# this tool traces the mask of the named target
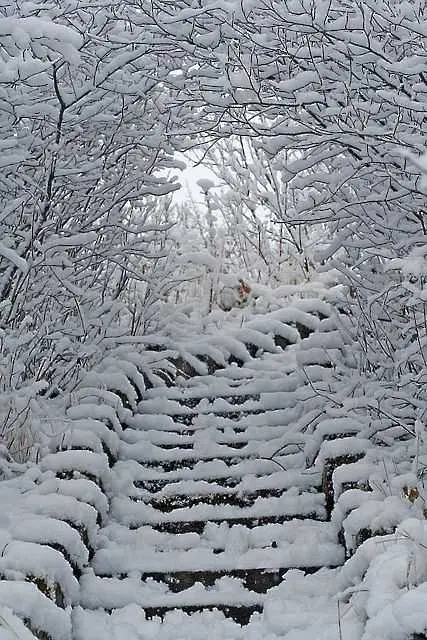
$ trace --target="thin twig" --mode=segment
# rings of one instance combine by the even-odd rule
[[[338,598],[337,603],[338,621],[339,640],[343,640],[342,630],[341,619],[340,601]]]

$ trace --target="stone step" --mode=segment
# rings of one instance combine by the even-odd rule
[[[165,583],[171,592],[178,593],[191,587],[197,583],[201,583],[206,587],[212,587],[216,581],[226,576],[234,578],[240,579],[245,588],[259,594],[266,594],[268,590],[279,585],[289,570],[296,569],[302,571],[306,574],[313,574],[326,565],[321,566],[305,567],[283,567],[272,569],[265,569],[261,568],[253,569],[238,569],[228,570],[226,573],[222,571],[173,571],[169,573],[143,573],[141,577],[144,580],[152,580]],[[338,565],[329,565],[330,568]]]
[[[238,410],[235,409],[225,410],[198,412],[195,411],[186,413],[172,413],[168,414],[172,419],[176,425],[188,427],[195,427],[195,421],[202,416],[213,416],[225,419],[231,422],[237,422],[246,417],[263,415],[266,412],[261,408],[257,409],[250,409],[246,410],[242,409]]]
[[[191,450],[197,447],[198,443],[193,441],[192,443],[185,442],[167,443],[155,443],[155,447],[156,446],[166,451],[175,450]],[[248,441],[245,439],[241,441],[226,440],[225,442],[219,440],[213,441],[213,444],[218,445],[223,445],[233,449],[242,449],[246,446],[248,446]]]
[[[193,469],[201,463],[210,463],[220,462],[229,467],[239,464],[243,461],[254,460],[274,460],[273,464],[277,465],[275,470],[293,468],[298,465],[303,469],[306,462],[303,445],[298,442],[292,443],[286,443],[283,438],[278,438],[263,442],[251,440],[242,447],[234,448],[228,444],[217,443],[208,440],[200,441],[191,449],[183,449],[176,447],[169,449],[165,449],[142,440],[134,445],[123,444],[121,451],[121,461],[131,460],[136,461],[146,468],[157,469],[166,473],[183,469]]]
[[[144,607],[144,611],[147,619],[151,619],[157,617],[163,618],[168,612],[178,609],[189,615],[199,612],[206,611],[212,611],[217,610],[223,613],[226,618],[231,618],[238,624],[245,627],[249,622],[253,614],[263,612],[263,606],[259,604],[247,605],[240,605],[216,604],[214,605],[185,605],[178,607],[169,607],[165,606],[153,607]]]
[[[149,504],[142,502],[136,502],[129,498],[123,497],[114,497],[111,503],[110,517],[116,518],[119,523],[129,526],[140,526],[144,524],[154,526],[164,522],[193,521],[221,521],[234,520],[243,518],[256,520],[262,518],[270,518],[283,517],[288,520],[296,517],[311,518],[315,520],[321,520],[326,519],[326,513],[324,495],[319,493],[298,493],[289,491],[277,498],[258,498],[252,506],[236,507],[228,504],[224,505],[198,504],[192,507],[176,509],[169,513],[162,513]]]
[[[292,469],[296,467],[299,462],[302,467],[303,458],[303,454],[291,454],[288,456],[280,456],[274,457],[258,455],[237,455],[243,450],[236,450],[236,455],[220,457],[192,458],[163,461],[161,463],[154,461],[144,462],[144,464],[154,471],[167,473],[172,472],[177,472],[185,475],[186,472],[194,470],[202,462],[207,465],[218,461],[223,463],[229,470],[229,475],[232,476],[234,471],[245,463],[264,463],[262,462],[270,463],[273,470],[281,469],[286,470]]]
[[[148,526],[143,525],[137,529],[131,530],[127,527],[114,522],[104,527],[100,533],[104,542],[102,549],[107,549],[106,540],[115,553],[121,548],[137,550],[143,545],[154,548],[158,552],[170,552],[175,551],[179,553],[193,549],[202,548],[209,554],[216,554],[224,552],[235,553],[236,549],[281,549],[293,544],[299,555],[301,564],[307,564],[306,560],[301,558],[301,545],[306,549],[317,548],[322,545],[336,544],[340,529],[340,523],[292,519],[283,524],[271,524],[249,528],[242,525],[229,526],[226,522],[218,524],[213,522],[208,523],[201,536],[195,533],[177,535],[159,532]],[[132,557],[131,551],[128,557]],[[296,556],[292,555],[292,561]]]
[[[307,439],[307,435],[297,432],[283,433],[283,424],[267,426],[263,425],[235,425],[215,419],[208,420],[202,425],[193,425],[180,431],[173,430],[167,431],[160,431],[149,428],[142,431],[126,430],[121,441],[126,444],[125,449],[129,446],[149,444],[163,449],[187,449],[205,446],[210,442],[214,445],[229,446],[233,448],[242,448],[252,441],[257,441],[263,444],[269,441],[275,441],[278,447],[283,444],[284,448],[293,446],[300,450],[304,448]]]
[[[294,405],[297,400],[301,401],[312,395],[310,388],[302,381],[298,381],[298,385],[288,391],[274,392],[260,394],[258,399],[250,400],[238,405],[230,403],[227,399],[218,397],[211,403],[205,398],[200,399],[197,404],[191,401],[190,408],[178,400],[170,400],[159,397],[141,401],[138,407],[138,413],[132,418],[128,417],[127,424],[137,429],[140,423],[142,426],[149,415],[164,415],[172,417],[177,421],[182,422],[187,416],[190,421],[192,416],[213,414],[221,416],[251,414],[256,415],[268,411],[279,410]]]
[[[337,541],[320,541],[314,548],[313,541],[310,548],[303,546],[298,542],[273,541],[271,547],[239,548],[237,539],[233,548],[223,549],[211,549],[204,547],[196,547],[185,550],[159,551],[148,545],[142,545],[137,549],[124,545],[119,548],[113,546],[98,550],[93,560],[92,567],[98,577],[116,577],[127,578],[137,572],[146,580],[150,578],[169,584],[170,576],[175,576],[176,587],[171,591],[178,592],[188,588],[198,581],[206,587],[212,586],[216,580],[225,576],[241,578],[248,574],[255,581],[257,573],[272,572],[280,569],[283,573],[290,569],[313,570],[326,566],[330,567],[339,565],[344,559],[344,551]],[[249,584],[244,584],[246,589],[258,591]],[[180,575],[182,579],[182,584],[178,579]],[[192,580],[191,584],[185,583]]]
[[[89,572],[81,578],[81,607],[90,610],[103,610],[108,611],[131,604],[141,605],[145,612],[150,611],[164,612],[175,609],[188,611],[229,607],[238,610],[248,608],[259,607],[255,610],[261,611],[265,597],[263,593],[256,593],[245,588],[240,579],[224,576],[217,580],[213,586],[207,587],[200,583],[195,583],[190,587],[182,591],[176,592],[169,590],[165,584],[150,580],[144,582],[135,577],[113,578],[101,578]]]
[[[271,462],[273,469],[281,468],[285,470],[284,464],[288,462],[289,458],[286,458],[283,464],[283,456],[275,458],[257,456],[253,455],[237,455],[236,451],[236,455],[220,457],[211,457],[201,458],[190,457],[182,459],[175,459],[159,461],[157,460],[142,460],[143,465],[149,469],[160,473],[181,472],[184,476],[185,472],[194,470],[203,461],[206,465],[219,461],[223,463],[226,467],[230,469],[230,475],[232,475],[231,470],[245,462]],[[293,456],[292,463],[291,469],[295,466],[295,456]],[[298,457],[302,458],[302,455]]]
[[[288,516],[267,516],[255,518],[245,517],[238,517],[214,520],[172,521],[162,521],[151,525],[155,531],[168,533],[176,535],[181,534],[192,533],[203,534],[207,526],[213,523],[219,525],[226,523],[232,527],[241,525],[249,529],[267,525],[280,525],[296,519],[302,521],[323,521],[323,519],[314,514],[307,516],[298,515]],[[130,528],[138,528],[138,525],[131,525]]]
[[[149,492],[155,494],[162,491],[165,487],[169,487],[179,483],[180,479],[175,480],[175,483],[166,477],[165,478],[141,480],[136,481],[134,484],[135,487]],[[226,477],[222,478],[214,478],[205,481],[207,482],[216,484],[220,486],[231,488],[237,486],[241,481],[241,477]]]
[[[246,403],[250,403],[259,402],[261,397],[261,393],[254,393],[250,394],[246,393],[236,393],[236,390],[229,389],[229,394],[221,393],[217,395],[207,395],[207,389],[202,389],[199,396],[191,390],[191,394],[174,395],[168,394],[168,399],[176,401],[182,406],[191,409],[202,408],[206,406],[209,407],[220,401],[226,403],[231,407],[242,405]]]
[[[198,494],[189,495],[183,494],[156,496],[142,496],[134,495],[129,497],[137,502],[141,500],[149,504],[155,509],[163,513],[169,513],[177,509],[190,508],[199,505],[212,505],[216,506],[223,505],[229,505],[241,508],[252,506],[260,498],[278,498],[285,494],[286,489],[261,489],[257,491],[243,494],[235,492],[212,493],[197,495]]]
[[[191,470],[200,463],[201,459],[194,457],[187,457],[189,458],[157,460],[142,460],[143,465],[149,468],[168,473],[171,472],[181,470]],[[237,464],[243,460],[256,460],[255,455],[249,456],[230,455],[219,458],[228,467],[231,467]],[[203,462],[209,463],[210,462],[214,462],[219,459],[211,455],[210,457],[202,458]]]
[[[202,413],[194,411],[183,413],[156,413],[134,416],[133,420],[128,420],[127,427],[122,436],[122,441],[131,442],[136,442],[139,438],[143,438],[147,432],[155,431],[159,434],[163,432],[168,432],[168,438],[173,433],[183,436],[191,436],[204,429],[213,428],[219,431],[232,430],[237,433],[250,429],[262,430],[264,428],[271,429],[275,427],[281,428],[288,427],[293,429],[298,416],[295,409],[296,403],[292,402],[286,410],[280,407],[262,408],[246,411],[240,410],[227,413],[223,411]],[[130,428],[136,432],[132,432]]]
[[[320,491],[322,484],[322,470],[297,470],[288,464],[293,461],[299,463],[299,457],[289,456],[277,456],[272,459],[264,458],[255,458],[239,459],[234,465],[228,465],[222,460],[199,461],[193,468],[181,468],[171,471],[166,471],[145,466],[135,461],[119,461],[112,471],[112,476],[121,488],[121,492],[131,493],[136,488],[155,493],[160,491],[164,494],[170,495],[183,493],[187,494],[214,493],[221,487],[231,489],[240,485],[236,491],[246,491],[268,488],[288,488],[297,487],[301,489]],[[283,468],[286,463],[288,469]]]
[[[265,360],[257,359],[247,364],[244,369],[232,366],[218,371],[213,375],[194,376],[182,387],[173,386],[168,388],[162,388],[158,387],[147,390],[144,395],[144,400],[152,400],[158,398],[185,403],[187,399],[197,401],[205,399],[212,401],[218,398],[222,398],[240,404],[249,400],[274,393],[295,391],[307,380],[301,372],[295,370],[295,364],[284,359],[282,353],[269,355]],[[271,363],[275,363],[272,369]]]
[[[163,443],[155,442],[152,444],[154,444],[160,448],[167,451],[175,449],[188,450],[190,450],[194,448],[194,442],[178,442],[167,444],[169,443]]]

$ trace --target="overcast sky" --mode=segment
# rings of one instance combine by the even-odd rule
[[[198,180],[204,179],[208,179],[217,184],[217,180],[213,173],[206,167],[202,165],[192,166],[191,161],[180,154],[180,160],[187,162],[188,166],[178,177],[179,181],[183,188],[174,193],[174,200],[177,202],[187,199],[190,194],[194,200],[202,202],[203,200],[202,192],[200,188],[197,184]]]

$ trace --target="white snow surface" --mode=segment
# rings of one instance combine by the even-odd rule
[[[79,609],[75,613],[75,626],[76,640],[96,640],[101,636],[120,640],[125,628],[127,640],[311,640],[339,640],[344,637],[348,640],[360,640],[363,626],[355,610],[347,606],[338,608],[339,572],[325,569],[314,575],[304,576],[303,572],[296,570],[289,572],[285,580],[279,587],[272,589],[268,597],[264,601],[264,612],[260,614],[255,613],[247,626],[243,627],[228,619],[220,611],[206,611],[189,615],[180,611],[172,611],[167,613],[163,622],[158,618],[147,620],[141,608],[133,603],[116,609],[109,615],[97,609],[91,611]],[[232,593],[237,594],[238,590],[234,587]],[[340,636],[340,624],[342,632],[346,636]]]
[[[329,305],[318,299],[305,299],[274,312],[246,320],[240,311],[216,328],[212,324],[199,339],[184,337],[170,358],[185,357],[199,374],[170,388],[151,370],[154,387],[148,391],[134,364],[121,359],[115,374],[113,359],[88,376],[77,391],[62,423],[68,425],[38,465],[27,467],[20,476],[0,482],[0,640],[32,640],[38,632],[55,640],[262,640],[405,640],[426,630],[427,566],[427,526],[419,476],[408,459],[416,453],[416,442],[375,449],[371,437],[374,430],[361,411],[349,412],[358,399],[342,397],[342,407],[325,409],[324,394],[330,394],[331,370],[319,364],[338,363],[344,349],[335,325]],[[240,578],[225,574],[208,587],[197,581],[177,593],[151,574],[205,571],[273,570],[286,569],[282,583],[265,594],[251,591]],[[331,484],[335,503],[330,522],[326,521],[325,499],[321,491],[325,462],[348,457],[347,462],[333,471]],[[263,606],[263,613],[254,613],[247,626],[241,627],[215,607],[236,605]],[[205,605],[203,612],[168,611],[163,618],[147,619],[143,608],[192,606]],[[207,522],[201,534],[197,528],[177,535],[153,527],[185,522],[190,525]],[[204,355],[214,358],[223,368],[208,376]],[[209,503],[210,494],[236,499],[236,503]],[[127,398],[132,411],[115,398],[107,383]],[[299,323],[317,332],[303,339],[295,326]],[[35,586],[38,579],[51,588],[49,599]],[[359,532],[368,529],[374,536],[358,546]],[[274,335],[291,342],[284,351],[274,343]],[[160,465],[178,460],[186,464],[165,471]],[[285,522],[261,524],[261,518],[287,517]],[[346,560],[337,534],[341,533],[351,557]],[[159,508],[152,501],[165,505],[168,500],[178,500],[171,510]],[[230,355],[243,360],[243,366],[226,363]],[[252,520],[251,524],[227,524],[226,519]],[[60,588],[64,601],[56,604],[55,588]],[[254,500],[240,504],[240,497],[252,496]],[[138,404],[136,388],[145,393]],[[160,363],[164,354],[155,354],[154,362]],[[190,500],[190,506],[180,506],[179,500]],[[75,567],[82,573],[79,581],[73,573]],[[295,82],[309,83],[311,79],[302,77]],[[318,571],[304,575],[303,567]],[[274,497],[262,493],[275,489]],[[126,372],[136,385],[127,383]],[[26,619],[34,633],[22,624]]]

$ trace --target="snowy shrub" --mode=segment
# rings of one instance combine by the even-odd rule
[[[144,43],[148,32],[141,13],[126,3],[105,2],[100,8],[77,2],[70,6],[55,2],[26,2],[3,8],[0,15],[0,41],[2,64],[0,83],[3,105],[0,120],[2,167],[0,178],[0,305],[1,375],[0,434],[18,455],[31,445],[47,410],[43,401],[73,389],[82,374],[103,356],[103,341],[120,333],[135,333],[141,325],[140,315],[151,301],[139,299],[139,313],[131,296],[139,282],[156,279],[154,265],[164,254],[161,243],[169,225],[159,221],[152,201],[176,188],[166,179],[164,170],[174,166],[173,149],[167,136],[169,117],[165,112],[167,93],[162,83],[171,70],[172,60],[161,52],[148,51]]]

